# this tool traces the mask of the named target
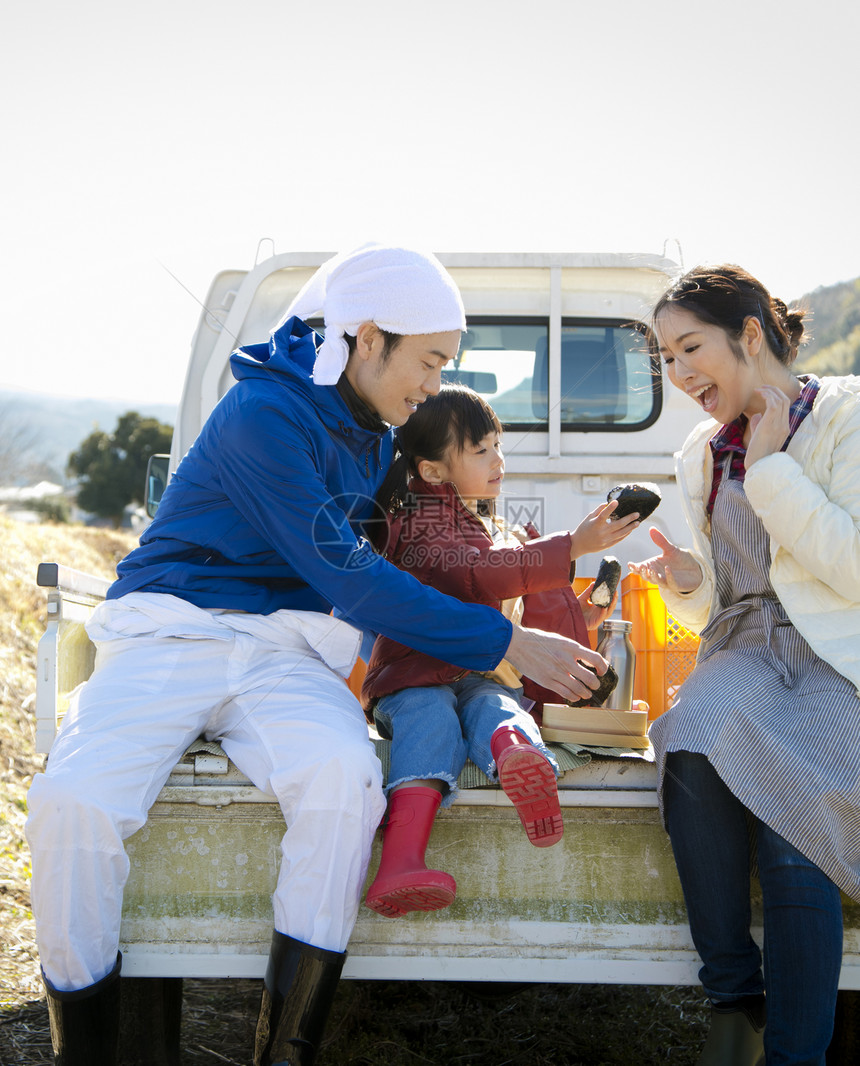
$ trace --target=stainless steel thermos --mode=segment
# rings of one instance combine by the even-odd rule
[[[608,619],[602,623],[603,635],[596,649],[610,664],[618,676],[617,686],[601,706],[626,711],[632,710],[633,691],[635,668],[635,652],[630,636],[632,622],[619,619]]]

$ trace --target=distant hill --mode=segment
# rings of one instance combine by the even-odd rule
[[[136,411],[143,416],[153,417],[169,425],[175,424],[177,407],[169,404],[138,403],[133,400],[107,400],[72,398],[21,390],[0,390],[0,457],[11,448],[16,457],[15,470],[1,469],[3,483],[12,484],[19,480],[30,481],[34,476],[63,483],[68,456],[96,427],[109,433],[115,428],[119,416],[129,411]]]
[[[801,349],[797,365],[799,369],[820,374],[860,374],[860,278],[817,289],[794,303],[809,309],[813,313],[807,321],[811,339]]]

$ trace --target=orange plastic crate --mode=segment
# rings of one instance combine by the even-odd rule
[[[621,612],[623,618],[632,622],[631,640],[636,650],[636,667],[634,679],[634,699],[644,700],[650,705],[649,718],[654,719],[668,709],[681,686],[693,669],[699,644],[699,637],[682,625],[667,611],[657,586],[631,573],[621,583]]]

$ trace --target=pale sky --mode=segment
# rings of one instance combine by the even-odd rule
[[[5,5],[0,76],[3,171],[1,388],[166,403],[178,402],[199,306],[164,268],[168,268],[201,301],[219,269],[253,266],[259,240],[271,237],[275,251],[338,251],[374,239],[403,241],[438,251],[664,252],[685,263],[735,261],[756,273],[774,293],[788,300],[820,286],[860,276],[860,214],[858,210],[858,5],[847,0],[643,0],[362,0],[206,0],[82,0]]]

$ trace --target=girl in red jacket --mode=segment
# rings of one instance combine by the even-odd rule
[[[639,523],[637,514],[609,523],[615,502],[596,508],[575,530],[538,538],[536,531],[509,527],[486,506],[501,493],[504,471],[500,422],[491,407],[474,390],[449,384],[436,396],[428,398],[399,430],[401,453],[377,498],[388,519],[378,549],[398,566],[438,590],[463,600],[493,605],[516,623],[562,633],[589,648],[588,628],[596,628],[613,607],[597,608],[582,594],[587,617],[571,589],[575,558],[617,545]],[[447,872],[426,869],[424,854],[438,807],[453,802],[460,773],[468,757],[492,779],[497,779],[516,808],[531,843],[541,848],[555,844],[562,837],[563,827],[556,782],[559,767],[543,743],[536,721],[523,706],[523,679],[504,659],[491,673],[468,672],[381,636],[375,644],[361,693],[366,709],[372,709],[380,734],[392,739],[389,802],[380,867],[364,903],[387,917],[448,906],[454,899],[457,884]],[[562,699],[542,690],[529,693],[539,700]]]

